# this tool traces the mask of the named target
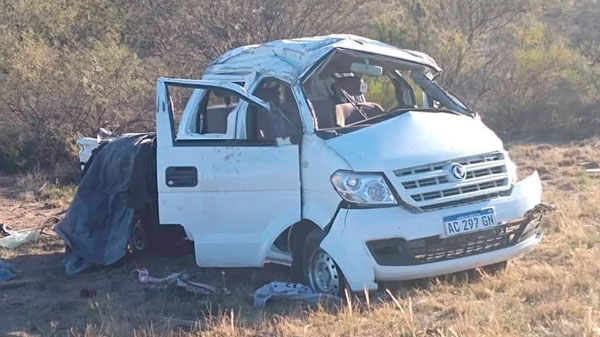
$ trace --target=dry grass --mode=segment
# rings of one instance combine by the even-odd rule
[[[522,173],[538,168],[544,180],[544,200],[558,206],[558,210],[546,218],[546,235],[542,243],[535,251],[512,262],[507,270],[497,275],[482,275],[475,280],[435,279],[423,288],[404,288],[394,292],[376,294],[368,306],[364,298],[353,300],[353,306],[344,305],[338,312],[320,308],[297,308],[297,312],[290,315],[264,315],[252,321],[237,319],[238,313],[224,312],[214,317],[200,319],[192,331],[180,331],[158,326],[137,329],[129,323],[124,325],[122,320],[115,320],[110,310],[103,311],[103,327],[90,327],[84,335],[89,336],[137,333],[141,336],[171,335],[178,336],[373,336],[600,336],[600,179],[585,172],[583,164],[600,161],[600,145],[597,141],[584,144],[572,144],[568,146],[540,145],[516,145],[511,148],[510,154],[522,167]]]
[[[539,170],[544,182],[544,199],[559,208],[546,217],[546,235],[536,250],[511,262],[506,270],[496,275],[488,275],[482,272],[469,274],[465,273],[431,280],[418,286],[404,285],[388,292],[383,290],[366,297],[355,297],[337,309],[288,303],[283,309],[268,307],[262,310],[252,308],[244,298],[213,309],[208,302],[179,301],[168,298],[125,311],[122,304],[123,299],[108,295],[89,302],[87,328],[71,330],[70,335],[91,337],[102,336],[567,336],[600,336],[600,177],[586,173],[583,165],[600,162],[600,142],[595,140],[579,144],[558,145],[518,144],[510,147],[511,157],[521,165],[521,175],[535,169]],[[171,321],[164,316],[189,317],[191,312],[196,319],[193,327],[181,327],[178,321]],[[158,302],[162,307],[163,317],[154,314]]]
[[[28,202],[41,201],[45,203],[49,207],[58,207],[67,206],[72,199],[76,190],[76,185],[63,185],[58,183],[58,181],[51,182],[47,175],[40,171],[35,171],[15,177],[14,186],[12,193],[15,199]]]

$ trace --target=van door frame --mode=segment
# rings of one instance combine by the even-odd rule
[[[197,188],[192,187],[188,192],[182,191],[186,195],[187,201],[183,202],[176,189],[167,189],[165,170],[172,162],[174,166],[193,166],[194,160],[186,161],[185,156],[194,153],[191,158],[195,158],[201,153],[220,156],[225,152],[239,149],[238,153],[266,153],[259,148],[273,148],[278,153],[285,154],[282,159],[294,153],[293,162],[289,162],[290,156],[285,160],[278,160],[277,164],[273,163],[273,167],[287,163],[286,183],[280,184],[282,177],[270,184],[279,183],[270,194],[286,198],[270,203],[274,205],[283,202],[285,207],[277,212],[272,212],[264,228],[252,227],[247,228],[258,228],[259,232],[244,232],[231,240],[220,239],[230,234],[214,231],[218,226],[218,220],[210,220],[213,229],[207,232],[202,230],[196,223],[180,223],[190,238],[203,237],[195,242],[197,265],[208,267],[241,267],[262,266],[273,242],[281,232],[301,219],[300,154],[298,147],[292,148],[293,144],[286,145],[278,144],[278,140],[252,140],[242,139],[236,134],[236,139],[177,139],[176,128],[171,104],[165,104],[168,100],[168,85],[198,89],[220,88],[229,90],[239,95],[246,105],[253,104],[270,111],[270,104],[250,94],[240,86],[227,81],[197,80],[159,79],[157,86],[157,119],[158,151],[157,176],[159,187],[159,217],[161,223],[179,224],[178,222],[195,211],[190,208],[187,212],[183,209],[179,210],[174,206],[183,207],[187,204],[194,203],[194,193],[204,193],[201,185]],[[249,180],[246,187],[248,192],[257,191],[257,182],[261,180]],[[247,251],[246,256],[236,249],[236,243]],[[243,186],[235,192],[239,200],[239,193],[245,191]],[[187,151],[185,147],[194,147],[200,149]],[[231,221],[227,225],[231,234],[232,226]],[[254,147],[256,151],[249,149],[244,151],[244,147]],[[253,160],[252,155],[246,155],[246,159]],[[167,209],[160,209],[164,201]],[[210,151],[209,146],[220,150]],[[205,200],[205,195],[197,200]],[[200,173],[204,169],[198,166]],[[171,140],[166,140],[169,133]],[[240,106],[236,113],[242,111]],[[231,218],[239,219],[239,215]],[[239,175],[233,177],[239,180]],[[163,212],[167,213],[163,219]],[[295,193],[295,197],[290,196]]]

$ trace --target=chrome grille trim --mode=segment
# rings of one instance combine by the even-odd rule
[[[409,203],[426,210],[434,210],[439,203],[441,209],[450,205],[461,205],[462,201],[467,204],[471,200],[486,196],[493,196],[510,189],[510,185],[506,162],[507,156],[502,152],[493,152],[418,166],[392,171],[396,177],[396,185],[400,185],[404,191],[410,198]],[[459,163],[466,169],[466,177],[462,180],[458,180],[450,175],[449,166],[453,163]]]

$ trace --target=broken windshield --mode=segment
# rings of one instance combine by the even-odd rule
[[[344,50],[338,50],[329,57],[304,81],[303,88],[316,120],[317,130],[340,130],[369,126],[407,111],[420,110],[471,115],[473,114],[465,104],[435,83],[428,67],[380,55]]]

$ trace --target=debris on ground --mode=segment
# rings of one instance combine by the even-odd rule
[[[132,276],[133,275],[137,274],[137,279],[138,277],[139,282],[145,285],[149,288],[165,289],[171,285],[175,283],[177,278],[182,273],[171,273],[164,277],[158,278],[150,276],[148,270],[144,268],[139,268],[141,269],[136,269],[131,272]]]
[[[584,162],[580,163],[580,166],[587,170],[599,169],[600,167],[600,165],[596,162]]]
[[[195,282],[185,280],[184,278],[178,277],[176,280],[175,285],[191,293],[202,295],[209,295],[217,293],[217,291],[215,287],[206,284]]]
[[[0,261],[0,282],[2,282],[10,280],[14,278],[19,274],[19,270],[11,264],[5,262],[1,260]]]
[[[540,204],[536,205],[536,207],[532,210],[539,212],[543,214],[546,214],[550,212],[554,211],[558,209],[556,205],[549,203],[541,202]]]
[[[261,307],[266,305],[267,301],[273,298],[284,298],[292,300],[301,300],[313,303],[320,302],[326,300],[336,302],[340,302],[343,300],[339,297],[334,295],[318,293],[314,293],[310,288],[304,285],[296,283],[288,283],[275,281],[261,287],[254,292],[254,306]]]
[[[150,288],[161,289],[165,289],[172,286],[177,286],[191,293],[202,295],[211,295],[217,293],[217,289],[213,286],[197,282],[189,281],[189,275],[184,272],[175,273],[171,273],[164,277],[158,278],[150,276],[148,270],[144,268],[132,270],[132,275],[137,274],[138,281]]]
[[[10,227],[4,224],[0,224],[0,247],[10,249],[14,249],[25,243],[37,241],[41,238],[41,233],[43,229],[41,230],[37,228],[30,229],[16,230],[11,230]]]
[[[579,164],[584,170],[585,168],[585,172],[591,174],[600,174],[600,165],[596,162],[592,162],[594,161],[590,162],[583,162]]]

